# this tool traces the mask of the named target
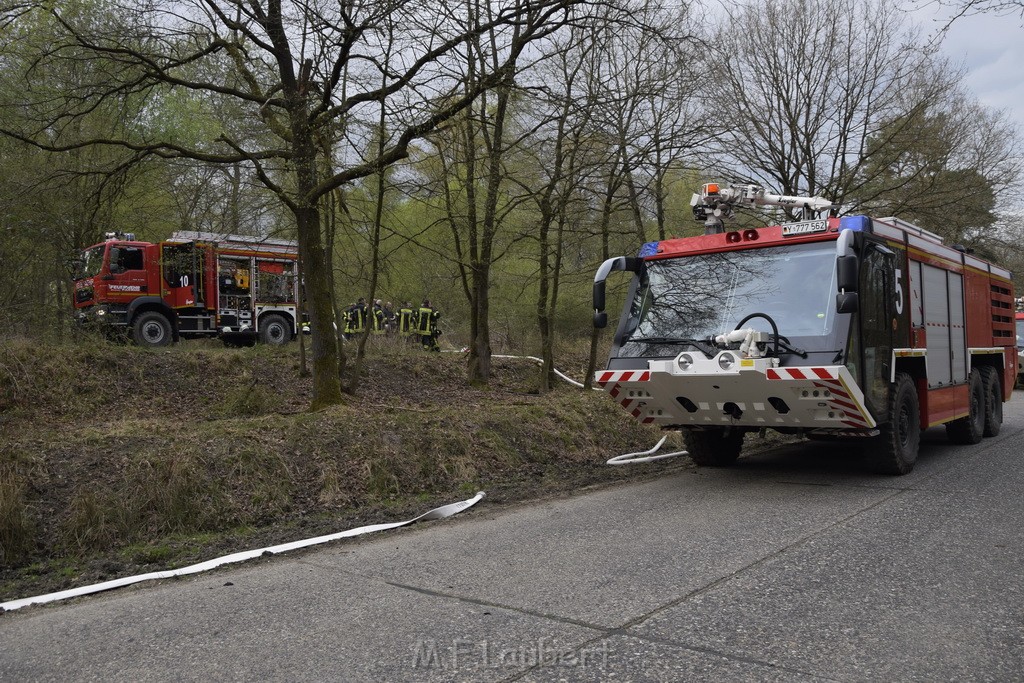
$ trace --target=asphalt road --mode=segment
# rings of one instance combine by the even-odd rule
[[[864,475],[852,454],[830,445],[805,443],[742,459],[734,469],[678,473],[652,481],[511,508],[489,509],[486,501],[458,518],[192,578],[140,586],[66,603],[0,615],[0,680],[232,680],[443,681],[454,680],[601,681],[1024,681],[1024,466],[1024,394],[1007,406],[1002,435],[971,447],[951,447],[940,430],[927,431],[916,471],[898,478]]]

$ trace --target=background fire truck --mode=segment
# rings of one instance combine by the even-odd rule
[[[619,257],[605,262],[596,275],[594,289],[595,326],[605,326],[605,279],[615,269],[634,273],[606,369],[596,373],[596,381],[639,421],[682,430],[690,456],[700,465],[724,466],[736,461],[746,432],[769,429],[821,439],[856,438],[868,440],[865,457],[873,470],[897,475],[911,471],[917,458],[921,429],[943,424],[952,442],[970,444],[1000,432],[1003,402],[1010,397],[1017,374],[1014,321],[1014,295],[1008,271],[944,243],[938,235],[895,218],[830,217],[828,200],[766,194],[758,185],[725,187],[709,184],[692,200],[695,216],[705,221],[705,235],[644,244],[638,258]],[[735,206],[776,206],[803,211],[799,222],[752,229],[724,231]]]
[[[127,331],[138,345],[160,347],[182,338],[219,337],[229,346],[251,345],[258,341],[277,346],[288,342],[296,335],[298,315],[297,243],[285,240],[185,231],[174,233],[169,240],[158,243],[137,242],[132,235],[108,235],[108,240],[83,251],[74,283],[74,305],[79,323],[99,325],[110,331]]]

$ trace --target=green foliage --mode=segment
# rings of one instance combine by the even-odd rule
[[[894,215],[938,233],[952,243],[960,243],[995,224],[997,206],[996,183],[1006,179],[985,177],[983,171],[993,171],[998,165],[993,158],[984,166],[977,164],[977,155],[972,148],[979,142],[972,138],[975,122],[963,120],[963,112],[926,110],[899,117],[889,122],[869,140],[867,161],[861,171],[865,181],[859,193],[864,199],[864,206],[877,215]],[[971,116],[981,116],[980,112],[971,111]]]

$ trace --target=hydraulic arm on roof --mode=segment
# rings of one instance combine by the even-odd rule
[[[701,192],[693,194],[691,202],[695,219],[704,221],[706,234],[716,234],[724,231],[724,221],[733,217],[735,206],[770,206],[794,209],[800,209],[802,221],[820,217],[821,212],[827,212],[836,207],[828,200],[819,196],[812,197],[790,196],[767,193],[763,187],[754,184],[722,186],[716,183],[703,184]]]

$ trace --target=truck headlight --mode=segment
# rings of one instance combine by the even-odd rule
[[[692,366],[693,362],[693,357],[689,354],[683,353],[678,356],[676,361],[678,368],[682,371],[686,371]]]
[[[736,359],[734,355],[730,353],[722,353],[719,357],[719,364],[721,369],[728,371],[735,365]]]
[[[96,316],[101,317],[106,315],[108,310],[101,308],[96,311]]]

